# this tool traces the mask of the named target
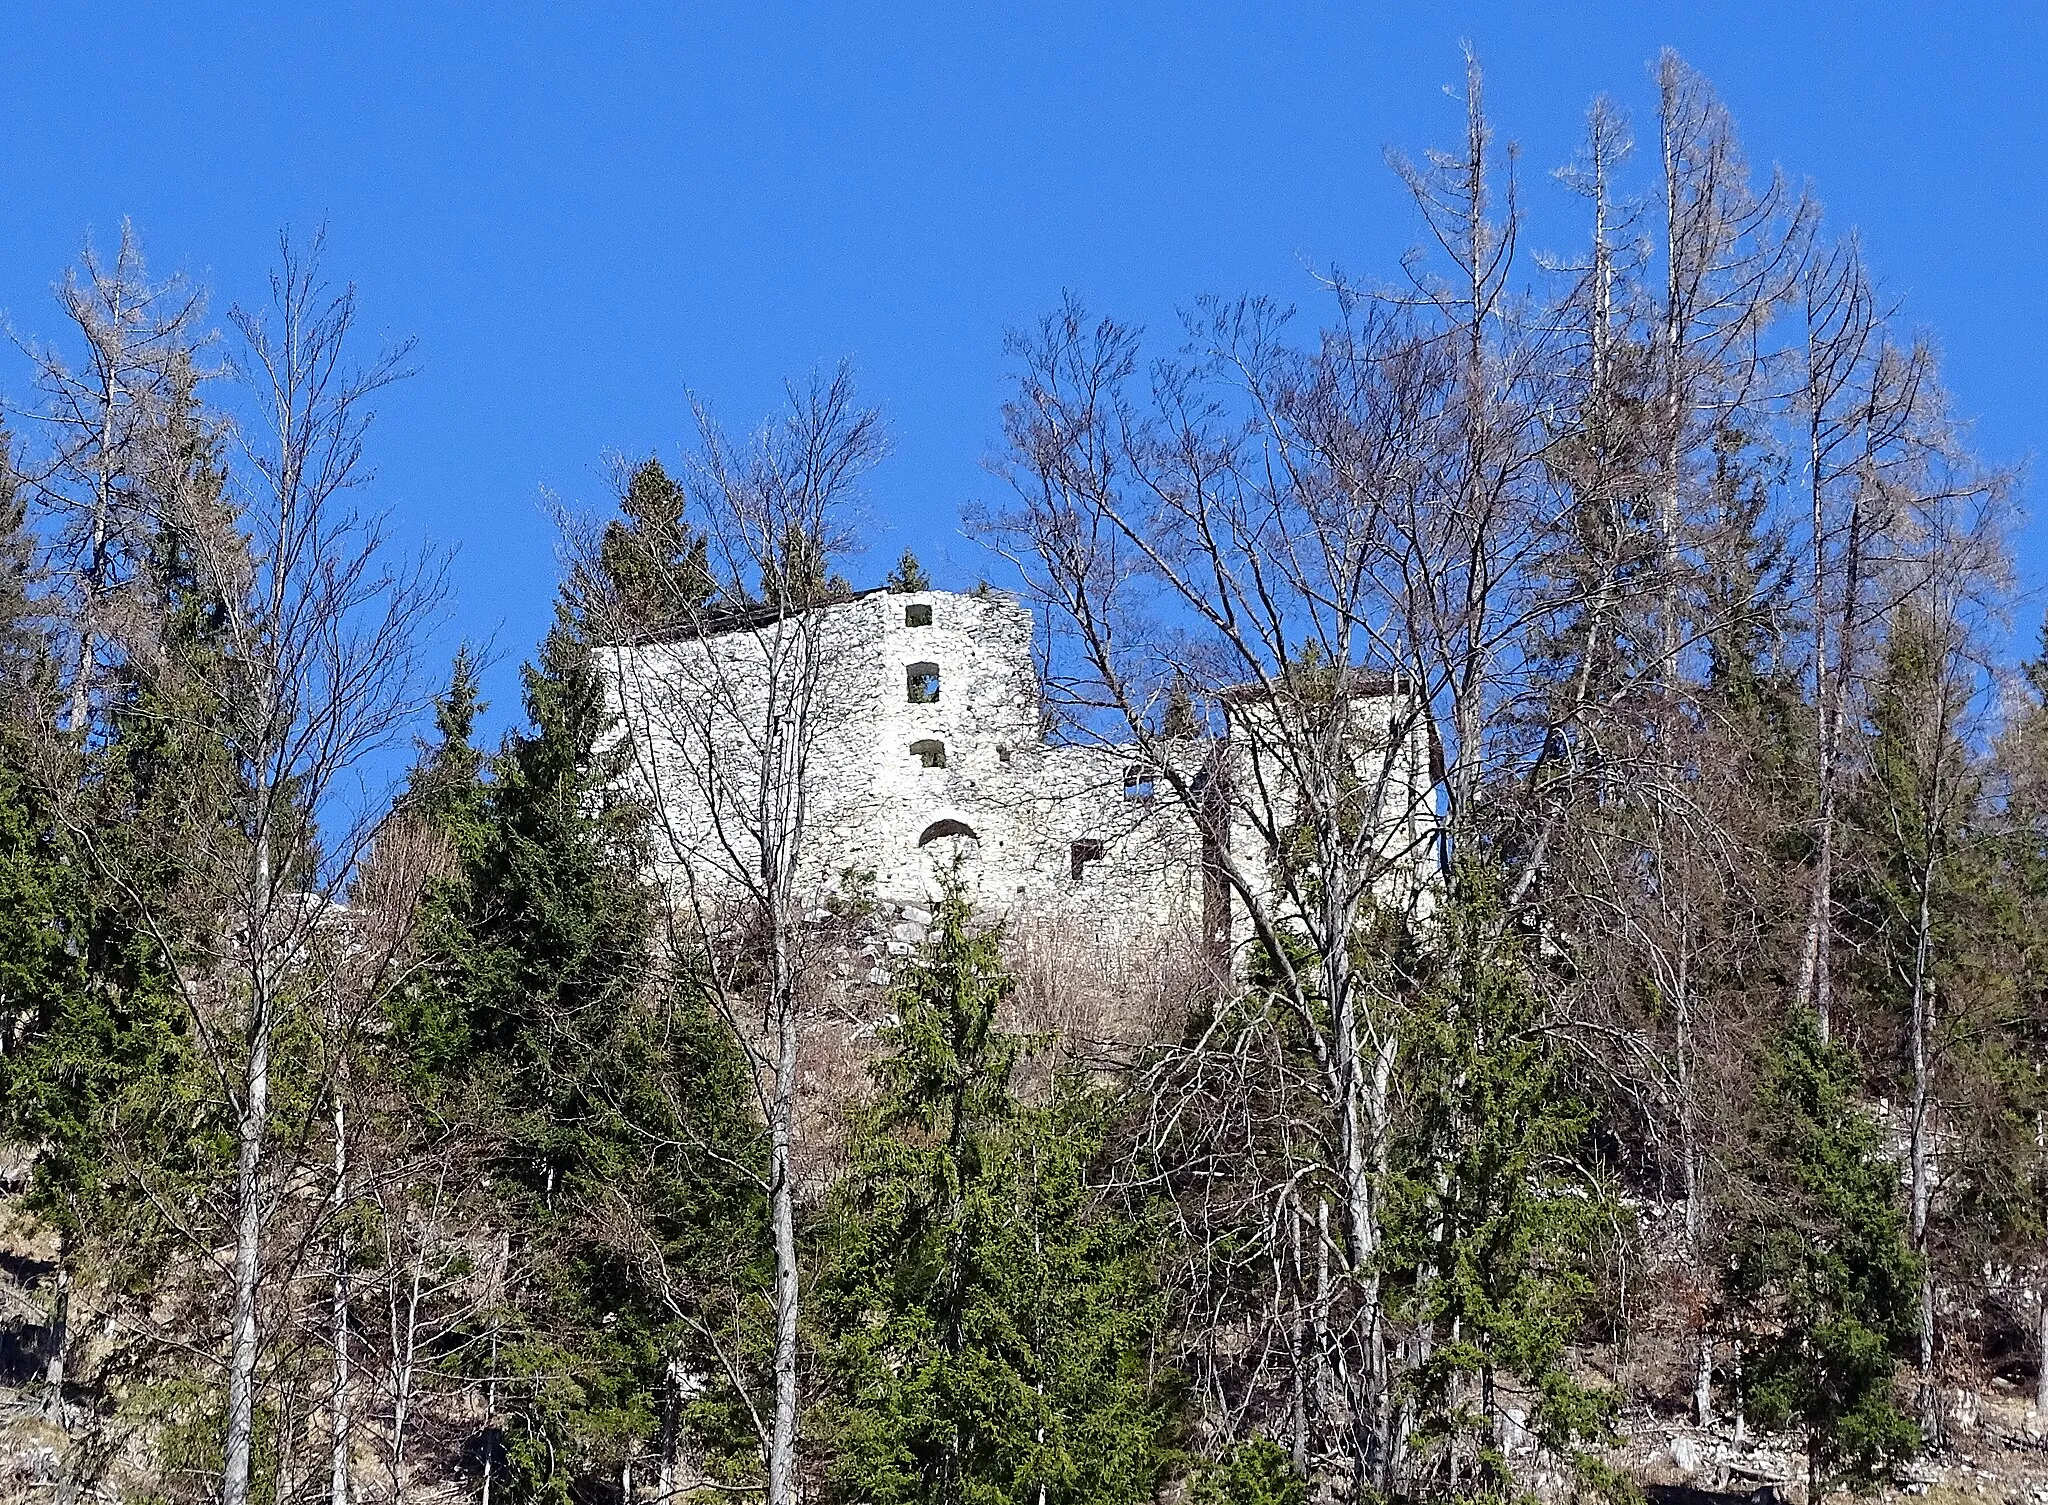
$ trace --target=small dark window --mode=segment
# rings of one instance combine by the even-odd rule
[[[960,837],[978,843],[978,835],[972,828],[957,820],[945,819],[930,825],[920,836],[917,844],[921,848],[945,837]]]
[[[923,767],[930,769],[943,769],[948,765],[944,742],[934,739],[925,739],[911,743],[910,754],[919,759]]]
[[[996,750],[999,765],[1006,768],[1011,765],[1012,757],[1012,749],[1006,745],[999,745]]]
[[[906,692],[908,702],[912,704],[934,704],[939,700],[940,686],[940,672],[938,664],[926,662],[909,665],[906,671]]]
[[[1088,865],[1103,860],[1106,852],[1105,843],[1099,839],[1083,839],[1070,844],[1070,877],[1077,881],[1082,878]]]
[[[929,627],[933,621],[933,606],[927,603],[906,605],[904,619],[906,627]]]
[[[1151,800],[1155,793],[1155,772],[1149,765],[1130,765],[1126,770],[1124,778],[1124,798],[1131,800]]]

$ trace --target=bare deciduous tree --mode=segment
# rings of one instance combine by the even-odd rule
[[[729,438],[700,406],[699,441],[685,476],[690,519],[708,545],[705,557],[676,561],[665,584],[667,628],[657,644],[607,596],[600,561],[587,555],[580,573],[595,633],[616,645],[608,655],[631,754],[631,779],[651,811],[678,986],[702,988],[745,1052],[769,1146],[765,1178],[773,1244],[771,1406],[748,1405],[759,1423],[770,1505],[791,1505],[797,1490],[799,1264],[794,1144],[805,1025],[820,990],[815,925],[837,875],[820,872],[814,846],[812,753],[822,726],[848,708],[845,655],[821,606],[845,592],[829,571],[850,543],[850,515],[863,477],[886,450],[878,413],[858,402],[849,370],[790,386],[786,412],[743,442]]]
[[[271,1118],[273,1051],[280,1027],[310,1008],[312,1019],[344,1017],[320,1006],[363,962],[336,934],[349,923],[341,901],[377,826],[378,806],[362,797],[364,760],[404,731],[423,704],[417,646],[439,610],[444,580],[437,559],[396,557],[380,522],[353,509],[350,496],[370,479],[363,450],[374,396],[405,373],[402,348],[358,367],[351,353],[356,312],[353,289],[333,290],[320,273],[320,241],[302,249],[285,239],[266,308],[233,310],[249,411],[233,430],[237,452],[227,504],[209,488],[183,485],[155,502],[189,550],[197,590],[216,608],[219,636],[185,668],[199,731],[222,744],[218,786],[202,793],[219,818],[190,860],[195,877],[173,914],[97,830],[76,831],[157,945],[189,1005],[196,1039],[236,1127],[237,1163],[230,1215],[228,1384],[222,1494],[225,1505],[247,1505],[264,1340],[285,1314],[262,1309],[271,1222],[292,1207],[289,1167],[267,1164],[274,1137],[304,1154],[307,1125],[277,1137]],[[296,1260],[314,1239],[301,1227],[279,1246]],[[189,943],[196,923],[211,930],[203,946]]]

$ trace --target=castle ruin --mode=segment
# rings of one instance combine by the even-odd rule
[[[752,729],[775,701],[777,676],[809,671],[817,689],[804,728],[802,889],[817,895],[857,877],[882,902],[908,911],[930,906],[941,865],[957,864],[978,911],[1011,924],[1084,932],[1112,948],[1174,933],[1226,953],[1246,939],[1246,925],[1222,885],[1198,824],[1164,778],[1131,746],[1048,738],[1029,613],[1012,595],[986,587],[971,593],[870,591],[812,608],[802,663],[742,617],[700,634],[614,649],[613,680],[625,722],[643,747],[640,775],[669,835],[663,875],[673,890],[703,891],[745,861],[763,823],[748,816],[763,744]],[[1434,863],[1432,754],[1426,721],[1389,678],[1354,711],[1361,723],[1382,726],[1393,740],[1379,745],[1383,839],[1404,854],[1387,886],[1407,898],[1424,889]],[[1256,708],[1225,706],[1223,735],[1169,743],[1169,754],[1200,788],[1254,757],[1241,730]],[[1270,853],[1252,820],[1228,825],[1240,872],[1266,872]]]

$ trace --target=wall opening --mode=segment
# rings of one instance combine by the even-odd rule
[[[1011,767],[1012,759],[1012,750],[1008,745],[999,744],[996,749],[998,765],[1005,768]]]
[[[1134,764],[1126,768],[1124,779],[1124,797],[1129,800],[1150,800],[1154,798],[1156,778],[1155,770],[1151,766],[1143,764]]]
[[[909,750],[912,756],[917,758],[926,769],[944,769],[947,765],[946,747],[942,741],[935,739],[924,739],[912,743]]]
[[[904,610],[904,626],[914,628],[931,626],[933,622],[933,606],[927,603],[907,605]]]
[[[938,664],[926,662],[909,665],[906,670],[906,697],[909,704],[933,704],[938,702],[940,691],[940,672]]]
[[[921,848],[946,837],[957,837],[978,843],[978,835],[972,828],[957,820],[943,819],[928,826],[918,839],[917,845]]]
[[[1103,860],[1106,854],[1106,843],[1099,839],[1084,839],[1070,843],[1070,877],[1077,881],[1081,879],[1089,865]]]

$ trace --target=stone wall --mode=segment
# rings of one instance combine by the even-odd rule
[[[612,650],[611,681],[636,750],[634,776],[662,814],[661,868],[679,892],[726,888],[758,852],[763,749],[804,750],[803,890],[819,897],[855,880],[897,916],[921,911],[936,893],[938,870],[956,863],[979,910],[1019,928],[1092,937],[1100,945],[1141,944],[1178,931],[1199,942],[1219,912],[1196,824],[1128,748],[1046,741],[1029,612],[1004,592],[871,593],[822,607],[794,622],[740,623],[720,635]],[[1365,755],[1385,763],[1383,817],[1392,841],[1419,833],[1431,800],[1427,737],[1410,707],[1390,695],[1383,718],[1395,736]],[[1256,739],[1188,742],[1185,768],[1257,773],[1238,785],[1284,792],[1284,782],[1257,764]],[[1265,871],[1266,841],[1248,821],[1233,829],[1232,850],[1245,873]],[[767,737],[771,711],[783,717],[780,737]]]

